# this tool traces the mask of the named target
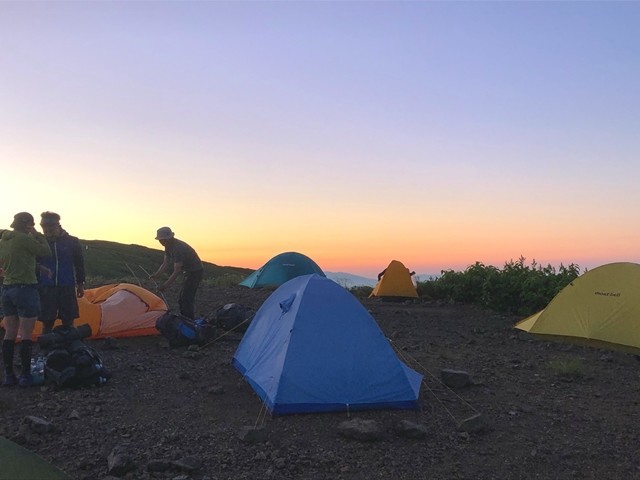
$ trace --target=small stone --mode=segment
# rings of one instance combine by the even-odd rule
[[[419,439],[424,438],[428,435],[428,429],[423,425],[408,421],[409,420],[402,420],[397,424],[395,429],[397,434],[405,438]]]
[[[353,420],[342,422],[338,427],[338,433],[344,437],[356,439],[362,441],[374,441],[381,440],[384,436],[384,432],[380,424],[374,420],[353,419]]]
[[[173,466],[185,472],[193,472],[201,468],[202,464],[201,460],[195,456],[188,456],[190,457],[185,457],[173,462]]]
[[[45,433],[56,432],[56,427],[52,423],[43,419],[39,417],[33,416],[27,416],[24,420],[24,424],[28,426],[28,429],[32,432],[40,434]]]
[[[481,414],[479,413],[462,421],[459,427],[460,430],[470,433],[479,433],[484,431],[488,428],[488,424],[486,418]]]

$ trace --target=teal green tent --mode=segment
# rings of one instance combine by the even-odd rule
[[[289,280],[302,275],[315,274],[326,277],[321,268],[310,258],[302,254],[295,252],[285,252],[274,257],[261,267],[246,278],[239,284],[250,288],[267,287],[277,287]]]

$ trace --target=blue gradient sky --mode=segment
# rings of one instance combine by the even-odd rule
[[[7,227],[17,211],[58,210],[66,228],[76,236],[160,247],[154,238],[157,227],[168,224],[206,259],[217,264],[257,268],[278,253],[294,250],[310,256],[324,269],[373,276],[395,258],[417,272],[437,273],[442,269],[463,269],[476,261],[498,266],[521,255],[544,264],[576,263],[589,268],[614,261],[640,261],[640,188],[640,2],[0,2],[0,152],[3,199],[0,205],[0,227]]]

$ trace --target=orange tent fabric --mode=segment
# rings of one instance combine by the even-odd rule
[[[159,297],[144,288],[131,284],[122,283],[106,285],[98,288],[85,290],[85,296],[78,299],[79,311],[79,318],[75,320],[74,325],[90,324],[92,331],[91,339],[110,337],[117,338],[160,334],[155,327],[156,320],[168,310],[166,303]],[[38,321],[34,333],[34,339],[41,334],[42,324]]]
[[[395,297],[418,298],[418,294],[416,288],[413,283],[410,272],[400,261],[393,260],[385,270],[384,274],[375,287],[369,297]]]

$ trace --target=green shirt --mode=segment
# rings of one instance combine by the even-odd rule
[[[4,270],[4,285],[27,284],[31,285],[37,284],[36,269],[36,256],[51,256],[51,251],[45,237],[41,234],[32,235],[13,230],[15,231],[5,231],[0,239],[0,264]]]

